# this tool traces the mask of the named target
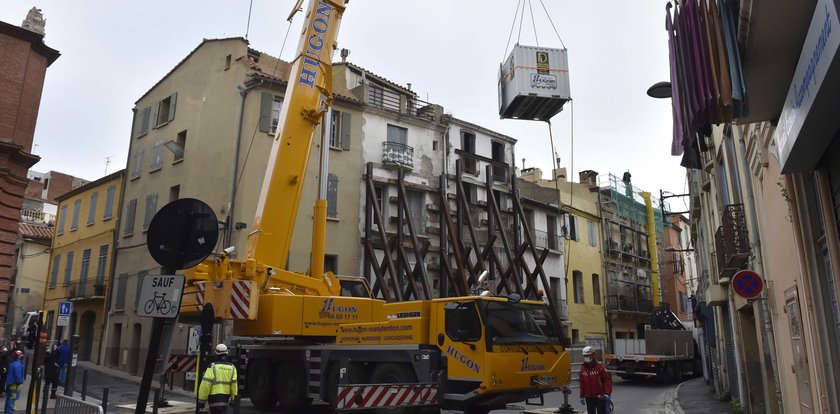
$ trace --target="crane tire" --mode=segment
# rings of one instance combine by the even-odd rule
[[[275,369],[274,377],[275,393],[281,409],[290,411],[304,408],[311,401],[307,397],[307,386],[308,388],[307,374],[303,362],[299,360],[282,360]]]
[[[261,410],[270,410],[276,405],[277,399],[275,392],[274,379],[274,375],[271,369],[272,362],[262,358],[255,358],[249,362],[247,369],[246,386],[250,400],[255,407]]]

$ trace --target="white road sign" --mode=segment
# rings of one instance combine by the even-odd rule
[[[137,306],[137,315],[143,317],[175,318],[178,315],[185,279],[183,275],[162,275],[160,276],[147,276],[143,279],[143,283]]]
[[[69,326],[69,322],[70,316],[72,309],[72,302],[68,301],[60,301],[59,304],[58,311],[57,326]]]

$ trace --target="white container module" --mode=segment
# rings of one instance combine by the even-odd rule
[[[516,45],[507,60],[500,65],[499,82],[500,118],[548,121],[563,109],[564,104],[571,99],[570,94],[568,70],[567,50],[551,48]]]

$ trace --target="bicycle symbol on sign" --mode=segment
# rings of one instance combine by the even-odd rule
[[[156,311],[161,314],[165,315],[173,311],[174,307],[171,301],[165,299],[166,293],[154,293],[154,297],[146,302],[144,306],[144,310],[146,314],[151,314]]]

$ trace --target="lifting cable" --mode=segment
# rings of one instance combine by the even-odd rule
[[[518,19],[519,26],[517,34],[516,44],[520,44],[521,36],[524,24],[526,1],[531,19],[531,24],[534,31],[534,35],[536,44],[539,48],[539,39],[536,27],[536,22],[534,16],[534,9],[531,2],[533,0],[519,0],[517,3],[504,53],[501,61],[503,62],[507,57],[513,33],[516,28]],[[543,0],[539,0],[540,3],[550,24],[556,35],[563,49],[566,49],[565,45],[545,5]]]

